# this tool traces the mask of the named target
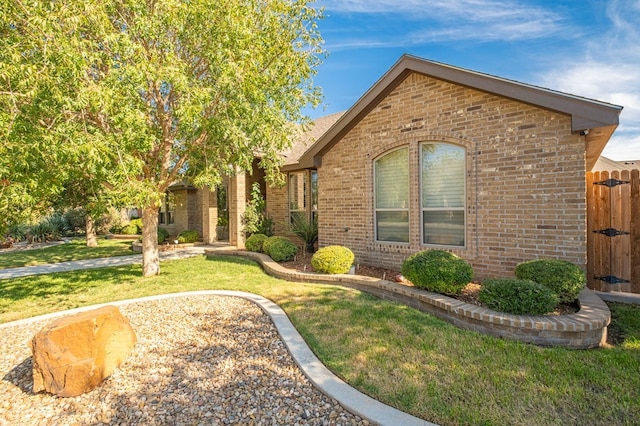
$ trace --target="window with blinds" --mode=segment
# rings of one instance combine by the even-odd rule
[[[423,143],[420,150],[421,184],[421,201],[422,243],[432,245],[461,246],[465,245],[465,149],[459,146],[443,143]]]
[[[307,199],[307,171],[302,171],[289,174],[288,190],[289,200],[289,213],[290,223],[292,224],[299,219],[306,219]]]
[[[385,154],[374,161],[374,182],[375,226],[376,240],[382,242],[409,242],[409,154],[408,147],[403,147]]]

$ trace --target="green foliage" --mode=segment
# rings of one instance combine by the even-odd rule
[[[5,238],[10,238],[17,242],[25,241],[26,240],[29,228],[26,224],[14,224],[9,226],[5,234]]]
[[[85,230],[86,222],[86,211],[82,208],[75,208],[73,209],[69,209],[64,212],[65,219],[69,225],[71,233],[77,234]]]
[[[246,234],[250,236],[251,235],[259,233],[269,236],[273,236],[272,229],[272,220],[266,216],[266,203],[262,194],[259,183],[254,182],[251,193],[251,198],[241,219]]]
[[[417,287],[430,291],[446,294],[459,294],[473,278],[473,272],[472,268],[466,261],[451,253],[441,250],[426,250],[414,254],[407,258],[403,263],[401,271],[403,276],[410,281]]]
[[[134,224],[129,223],[129,224],[123,226],[120,230],[120,234],[125,235],[134,235],[138,234],[138,229],[136,225]]]
[[[142,219],[143,218],[135,218],[130,221],[130,224],[135,225],[137,230],[136,233],[141,235],[143,226]]]
[[[253,234],[246,240],[245,245],[247,250],[254,252],[263,252],[263,245],[264,241],[269,237],[263,234]]]
[[[298,252],[298,248],[292,241],[285,237],[279,236],[273,236],[266,239],[263,243],[263,251],[275,261],[278,262],[292,260]]]
[[[55,241],[59,240],[61,235],[56,225],[47,218],[36,224],[30,227],[27,233],[27,240],[32,243],[39,243],[44,242]]]
[[[520,315],[542,315],[553,311],[557,306],[559,302],[557,295],[550,289],[538,283],[531,281],[516,279],[491,279],[484,282],[479,293],[479,297],[480,301],[490,308],[497,311]]]
[[[305,242],[307,252],[312,253],[314,252],[314,245],[318,238],[318,226],[317,217],[310,221],[306,217],[305,215],[293,215],[293,223],[291,228],[293,233]]]
[[[193,243],[199,241],[200,237],[200,235],[198,231],[194,230],[186,230],[181,232],[178,236],[178,240],[180,244],[187,243]]]
[[[51,225],[55,227],[59,235],[67,235],[71,230],[71,226],[68,222],[63,214],[56,212],[49,217],[48,220],[51,224]]]
[[[311,266],[318,272],[333,274],[343,274],[348,272],[354,261],[354,254],[348,247],[336,245],[321,248],[311,257]]]
[[[515,272],[516,277],[520,279],[534,281],[547,287],[553,291],[558,297],[561,302],[573,302],[586,284],[586,276],[583,270],[573,263],[566,261],[554,259],[538,259],[521,263],[516,267]]]
[[[160,228],[159,226],[157,233],[158,237],[158,244],[160,244],[166,241],[166,240],[169,236],[169,232],[164,228]]]

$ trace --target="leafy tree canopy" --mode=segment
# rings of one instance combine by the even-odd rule
[[[324,53],[316,23],[322,15],[308,0],[105,0],[33,2],[25,0],[0,0],[0,138],[4,143],[0,158],[1,186],[25,185],[38,189],[31,194],[47,195],[61,191],[69,173],[77,180],[78,170],[88,179],[95,179],[117,200],[155,210],[169,184],[183,179],[198,185],[216,185],[229,164],[249,171],[254,157],[258,156],[269,180],[278,180],[279,152],[288,146],[298,124],[308,122],[301,112],[305,106],[318,104],[321,92],[311,81]]]

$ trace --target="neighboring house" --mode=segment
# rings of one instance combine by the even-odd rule
[[[405,55],[346,113],[319,119],[307,138],[288,152],[283,170],[287,175],[287,185],[281,188],[266,188],[267,212],[275,220],[277,234],[285,233],[293,215],[318,216],[320,246],[339,244],[353,249],[357,263],[397,268],[408,255],[427,248],[443,248],[470,261],[478,278],[512,275],[515,264],[535,258],[556,258],[586,265],[586,171],[592,169],[618,124],[622,107]],[[246,199],[248,177],[243,174],[228,178],[230,243],[243,246],[243,237],[239,223]]]
[[[600,156],[598,160],[594,166],[590,171],[618,171],[636,169],[640,169],[640,160],[618,161],[612,160],[604,156]]]

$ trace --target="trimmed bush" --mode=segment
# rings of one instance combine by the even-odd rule
[[[133,234],[141,234],[142,232],[143,225],[142,222],[142,218],[135,218],[137,219],[132,219],[130,222],[130,224],[136,226],[136,232]]]
[[[160,244],[164,242],[169,236],[169,233],[166,229],[162,228],[158,228],[157,234],[158,238],[158,244]]]
[[[131,223],[122,227],[120,231],[120,234],[125,235],[135,235],[138,233],[138,229],[136,225]]]
[[[298,247],[286,237],[274,236],[266,239],[263,244],[263,251],[275,261],[278,262],[292,260],[298,252]]]
[[[263,244],[268,237],[264,234],[253,234],[247,239],[245,243],[246,249],[252,252],[263,252]]]
[[[321,248],[312,256],[311,263],[315,271],[330,274],[343,274],[348,272],[354,261],[354,254],[349,248],[342,246],[334,245]]]
[[[521,263],[516,267],[515,272],[516,277],[523,280],[529,280],[534,281],[552,290],[558,297],[561,303],[569,303],[575,301],[579,294],[586,284],[586,276],[583,270],[579,267],[571,262],[555,259],[538,259]]]
[[[532,281],[513,279],[491,279],[484,282],[479,293],[479,297],[480,301],[490,308],[497,311],[520,315],[542,315],[551,312],[557,307],[559,300],[556,294],[550,289],[542,285]]]
[[[406,259],[403,263],[401,271],[403,276],[417,287],[430,291],[446,294],[460,294],[462,290],[466,287],[473,277],[473,272],[472,268],[466,261],[451,253],[441,250],[426,250],[417,253]]]
[[[193,243],[199,241],[200,237],[200,234],[195,230],[186,230],[181,232],[178,236],[178,239],[179,243]]]

